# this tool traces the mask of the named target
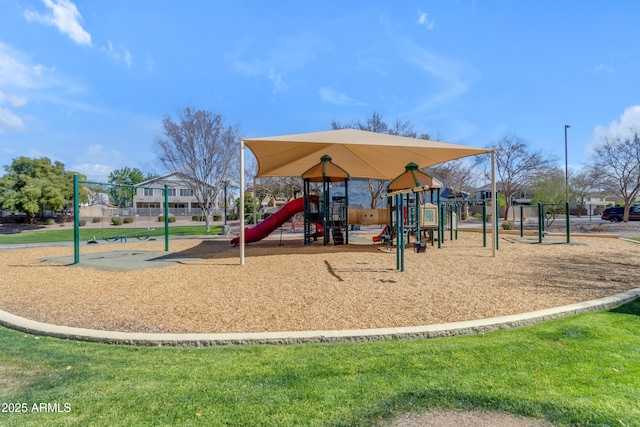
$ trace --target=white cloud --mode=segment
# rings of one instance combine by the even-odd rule
[[[122,61],[126,63],[128,68],[131,68],[132,62],[132,55],[129,50],[125,49],[123,45],[121,45],[116,49],[114,49],[113,44],[109,40],[107,47],[102,47],[101,50],[105,52],[112,58],[118,61]]]
[[[102,182],[106,182],[110,173],[117,168],[112,165],[120,163],[124,156],[118,150],[107,150],[100,144],[93,144],[86,147],[83,153],[81,153],[77,162],[71,169],[87,176],[89,180],[94,180]],[[108,162],[113,164],[105,164],[105,159]]]
[[[227,59],[235,70],[243,75],[254,78],[265,78],[273,82],[273,93],[289,88],[289,84],[285,81],[285,77],[302,69],[316,57],[316,50],[323,48],[323,42],[313,34],[303,34],[281,38],[276,45],[269,49],[259,47],[257,42],[246,39],[242,40],[237,47],[237,51],[229,55]],[[253,49],[259,53],[247,59],[252,53],[247,51]]]
[[[37,86],[35,81],[37,77],[34,68],[29,66],[20,58],[20,54],[12,49],[8,46],[0,43],[0,134],[9,131],[22,131],[26,128],[24,122],[15,110],[26,105],[28,97],[19,93]]]
[[[269,80],[271,80],[273,84],[273,94],[277,93],[278,92],[283,89],[286,89],[288,86],[283,83],[282,75],[278,70],[274,69],[270,69],[269,72]]]
[[[599,125],[594,128],[591,141],[586,148],[587,154],[591,155],[591,156],[595,154],[595,147],[602,144],[606,138],[624,138],[631,137],[636,132],[640,133],[640,105],[635,105],[625,109],[619,120],[614,120],[607,126],[603,126]]]
[[[17,95],[7,95],[0,91],[0,105],[7,104],[18,107],[25,105],[27,101],[25,97]]]
[[[10,110],[6,108],[0,107],[0,134],[7,130],[20,131],[24,130],[25,126],[21,118],[15,114]]]
[[[95,180],[101,182],[106,182],[110,173],[115,170],[113,166],[97,163],[81,163],[83,164],[74,165],[69,169],[82,174],[84,174],[89,180]]]
[[[339,105],[366,105],[363,103],[358,101],[351,98],[344,93],[340,93],[329,87],[321,87],[319,90],[319,94],[322,101],[332,104]]]
[[[614,69],[610,66],[606,64],[599,64],[593,68],[593,72],[596,73],[604,73],[609,74],[613,73]]]
[[[439,82],[440,86],[433,94],[429,95],[420,103],[419,108],[421,111],[430,110],[435,107],[440,106],[461,95],[467,91],[469,86],[466,75],[469,72],[463,65],[423,50],[419,49],[418,51],[414,51],[410,60],[430,76],[434,78]]]
[[[429,21],[428,18],[428,13],[419,11],[418,9],[418,13],[419,17],[417,21],[419,25],[423,26],[429,30],[433,30],[435,26],[435,21],[433,20]]]
[[[41,14],[33,9],[26,9],[23,16],[30,22],[37,22],[54,26],[62,33],[68,35],[76,44],[91,46],[91,35],[81,26],[82,17],[74,4],[68,0],[43,0],[44,5],[49,9],[49,13]]]
[[[45,67],[39,68],[34,68],[26,64],[24,60],[19,53],[7,45],[0,42],[0,87],[6,88],[8,87],[29,88],[34,86],[34,76],[40,72],[45,71]]]
[[[149,54],[147,57],[146,63],[146,67],[147,71],[153,71],[154,67],[154,63],[153,59]]]
[[[601,141],[606,137],[622,137],[622,138],[631,136],[635,132],[640,132],[640,105],[637,105],[626,108],[619,120],[614,120],[607,126],[601,126],[599,125],[594,128],[593,136],[596,142]]]
[[[94,144],[87,147],[85,151],[85,156],[89,158],[107,158],[118,159],[122,158],[122,153],[116,150],[106,151],[101,144]]]

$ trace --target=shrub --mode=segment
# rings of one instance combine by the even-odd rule
[[[132,217],[124,217],[123,220],[124,223],[129,224],[134,223],[134,218]]]
[[[221,221],[222,219],[222,215],[218,214],[215,214],[212,217],[214,222],[215,221]]]
[[[514,228],[514,224],[512,221],[508,220],[504,221],[503,220],[502,227],[505,230],[513,230]]]
[[[467,219],[468,216],[466,212],[463,212],[461,215],[461,220],[463,220],[463,221]]]
[[[168,218],[168,222],[171,223],[176,222],[176,218],[175,216],[170,214]],[[164,215],[162,215],[158,217],[158,222],[164,222],[165,220],[165,219]]]
[[[92,223],[100,223],[102,220],[102,218],[100,217],[93,217],[92,219]]]
[[[271,214],[270,212],[265,212],[263,215],[263,219],[264,219],[268,218]]]
[[[44,221],[44,225],[54,225],[55,223],[55,219],[53,218],[45,218]]]
[[[79,222],[79,226],[85,226],[86,224],[86,220],[82,219]]]
[[[123,218],[119,217],[113,217],[111,220],[112,224],[116,226],[119,226],[123,224]]]
[[[199,214],[201,215],[193,215],[192,217],[192,221],[205,221],[205,215]],[[214,216],[214,221],[215,219],[215,214]]]
[[[481,219],[482,217],[482,213],[478,212],[477,212],[473,214],[473,217],[476,218]]]
[[[238,218],[239,217],[235,214],[227,214],[227,220],[237,220]]]

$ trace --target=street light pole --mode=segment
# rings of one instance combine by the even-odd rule
[[[569,202],[568,191],[568,156],[567,133],[567,129],[570,128],[570,125],[564,125],[565,137],[565,195],[567,204]]]

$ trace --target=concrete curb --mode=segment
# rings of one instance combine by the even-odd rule
[[[409,327],[347,330],[275,332],[269,333],[225,333],[203,334],[145,333],[131,333],[94,330],[53,325],[30,320],[0,310],[0,325],[31,334],[74,340],[142,346],[193,346],[197,347],[254,344],[279,344],[376,341],[398,339],[416,339],[446,337],[481,333],[501,329],[515,328],[586,312],[595,311],[620,305],[640,297],[640,287],[626,292],[595,300],[521,314],[469,321]]]

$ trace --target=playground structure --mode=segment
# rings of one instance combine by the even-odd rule
[[[304,245],[310,245],[321,236],[326,247],[332,240],[335,245],[349,244],[349,226],[382,224],[387,226],[391,225],[388,214],[388,209],[348,210],[348,186],[349,174],[339,166],[334,164],[330,156],[324,155],[319,163],[302,174],[304,184],[303,191],[303,197],[290,201],[273,214],[255,226],[245,229],[245,243],[250,243],[264,239],[296,214],[302,211],[304,215]],[[311,193],[311,182],[322,183],[322,191],[320,196]],[[336,192],[331,196],[331,183],[343,183],[344,193]],[[240,243],[240,236],[236,236],[230,243],[236,245]]]
[[[492,149],[467,146],[360,130],[348,128],[328,131],[245,139],[240,140],[240,200],[244,199],[245,148],[249,148],[257,160],[258,166],[256,177],[300,176],[316,164],[319,153],[335,159],[349,169],[349,177],[391,180],[410,162],[414,162],[420,169],[448,161],[481,154],[491,154],[491,193],[496,195],[495,174],[495,154]],[[240,205],[240,265],[245,265],[245,229],[244,204]],[[497,226],[494,214],[492,220],[493,236]],[[496,256],[495,238],[491,255]]]
[[[335,245],[348,244],[349,226],[381,224],[385,226],[379,235],[372,237],[373,243],[380,242],[393,246],[395,236],[398,263],[396,268],[404,270],[404,249],[411,236],[415,236],[416,253],[426,248],[427,232],[433,246],[435,230],[439,233],[437,239],[439,248],[444,237],[442,219],[444,211],[439,199],[441,184],[429,175],[419,171],[418,165],[412,162],[405,166],[405,172],[390,182],[386,196],[388,209],[372,209],[348,210],[348,187],[349,173],[334,163],[329,155],[322,155],[320,162],[303,173],[303,197],[289,202],[278,211],[256,226],[245,229],[244,242],[248,243],[262,240],[291,218],[302,209],[304,213],[304,244],[309,245],[322,235],[325,247],[332,239]],[[345,194],[338,193],[331,196],[331,183],[343,183]],[[311,193],[311,182],[322,183],[321,197]],[[455,229],[457,239],[457,211],[451,210],[451,231]],[[238,236],[231,240],[231,244],[238,245],[242,239]],[[430,191],[430,200],[422,200],[422,196],[426,191]],[[437,195],[437,205],[433,204],[434,195]]]

